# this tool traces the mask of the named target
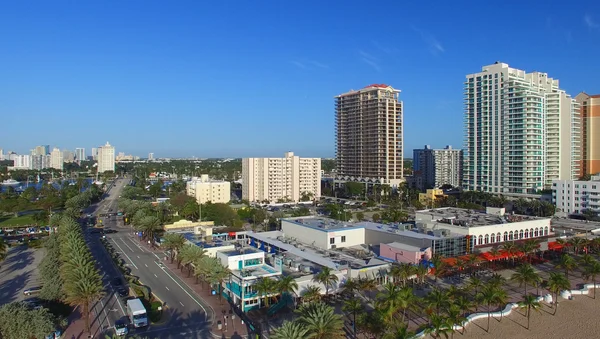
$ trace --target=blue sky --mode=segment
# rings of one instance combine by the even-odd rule
[[[560,80],[561,87],[574,96],[579,92],[600,93],[600,3],[593,1],[579,1],[577,6],[554,5],[545,1],[448,1],[371,3],[363,1],[7,1],[0,5],[0,149],[25,152],[39,143],[68,148],[97,146],[109,141],[120,151],[137,155],[217,157],[278,156],[289,149],[302,156],[334,156],[334,95],[375,83],[385,83],[400,89],[405,106],[404,117],[405,154],[412,157],[412,149],[427,144],[437,148],[449,144],[459,149],[463,140],[462,84],[466,74],[480,71],[481,66],[500,61],[528,71],[540,70]]]

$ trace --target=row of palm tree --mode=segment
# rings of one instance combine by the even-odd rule
[[[322,302],[309,302],[301,305],[296,311],[298,318],[293,321],[285,321],[281,327],[277,328],[270,337],[274,339],[322,339],[337,338],[341,339],[346,337],[343,327],[344,324],[341,316],[335,313],[334,308]]]

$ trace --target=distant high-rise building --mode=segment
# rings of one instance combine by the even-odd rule
[[[428,144],[422,149],[415,149],[413,152],[413,166],[414,176],[419,178],[417,187],[421,190],[435,188],[439,188],[444,185],[451,185],[454,187],[461,187],[462,183],[462,165],[463,159],[462,150],[452,149],[451,145],[443,149],[432,149]]]
[[[580,172],[580,164],[581,158],[579,104],[569,95],[559,88],[559,81],[551,78],[545,73],[537,72],[527,73],[522,70],[511,68],[506,64],[498,62],[482,68],[482,72],[467,75],[464,83],[465,109],[465,132],[466,140],[464,149],[463,182],[463,189],[494,193],[511,194],[534,193],[552,185],[552,180],[569,180],[577,178]]]
[[[149,153],[148,158],[149,162],[150,161],[154,160],[154,153]]]
[[[14,169],[31,169],[31,155],[17,155],[15,154],[13,158],[14,163],[13,166]]]
[[[60,149],[55,147],[50,154],[50,167],[55,169],[62,170],[64,165],[64,160],[63,153]]]
[[[403,180],[403,105],[399,97],[400,91],[390,86],[381,84],[374,84],[357,91],[353,90],[335,97],[336,109],[336,154],[338,181],[354,181],[370,183],[388,184],[395,187]]]
[[[4,155],[3,150],[4,149],[0,148],[0,161],[3,160],[4,160]]]
[[[96,148],[91,148],[91,154],[92,160],[98,160],[98,149]]]
[[[50,154],[49,149],[49,145],[39,145],[41,146],[37,146],[31,151],[31,155],[46,155]]]
[[[98,173],[102,173],[108,171],[115,171],[115,148],[107,142],[106,145],[99,147],[97,156],[98,160]]]
[[[582,140],[581,144],[582,148],[581,152],[582,158],[580,176],[588,174],[596,174],[600,173],[600,94],[596,95],[592,95],[582,92],[574,98],[580,105],[581,127],[582,127],[581,136]]]
[[[303,196],[313,199],[321,196],[321,158],[302,158],[295,156],[293,152],[287,152],[283,158],[245,158],[242,162],[242,198],[251,201],[262,201],[266,200],[273,202],[280,200],[300,201]]]
[[[78,162],[80,162],[86,160],[85,152],[85,148],[76,148],[75,151],[75,157]]]
[[[51,155],[32,155],[31,158],[31,168],[35,170],[40,170],[45,169],[51,167],[50,165],[51,161]]]
[[[65,163],[71,163],[75,161],[75,153],[69,150],[63,150],[63,159]]]

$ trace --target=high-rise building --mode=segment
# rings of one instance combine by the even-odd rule
[[[78,162],[80,162],[86,160],[85,152],[85,148],[76,148],[75,151],[75,157]]]
[[[64,160],[63,153],[60,149],[55,147],[50,154],[50,167],[55,169],[62,170],[64,165]]]
[[[287,152],[283,158],[244,158],[242,162],[242,198],[251,201],[264,201],[275,202],[285,200],[299,202],[303,197],[312,199],[320,197],[321,193],[321,158],[302,158],[295,156],[293,152]]]
[[[107,142],[105,146],[99,146],[97,155],[98,161],[98,173],[102,173],[108,171],[115,171],[115,148]]]
[[[13,162],[14,160],[13,168],[16,169],[31,169],[31,155],[14,155]]]
[[[575,100],[559,88],[559,81],[551,78],[545,73],[537,72],[527,73],[522,70],[511,68],[507,64],[496,62],[495,64],[483,67],[482,72],[467,75],[464,84],[465,106],[465,139],[463,173],[463,189],[506,194],[519,194],[532,193],[551,186],[553,180],[560,179],[564,181],[578,177],[581,157],[579,106]]]
[[[51,155],[32,155],[31,158],[31,168],[35,170],[40,170],[45,169],[51,167],[50,165],[51,161],[50,162]]]
[[[65,163],[71,163],[75,161],[75,153],[69,150],[63,150],[63,159]]]
[[[49,147],[49,145],[39,145],[41,146],[37,146],[32,150],[31,155],[46,155],[50,154]]]
[[[419,184],[417,186],[420,190],[435,188],[439,188],[444,185],[451,185],[454,187],[461,187],[462,183],[462,171],[463,157],[462,150],[453,149],[450,145],[443,149],[432,149],[428,144],[422,149],[415,149],[413,152],[413,171],[415,177],[419,177],[422,179],[415,181]]]
[[[229,203],[231,196],[230,182],[219,180],[210,180],[208,175],[203,175],[199,178],[194,178],[186,183],[186,189],[187,195],[195,198],[198,203],[203,204],[207,202],[218,203]]]
[[[91,148],[91,154],[92,160],[98,160],[98,149],[96,148]]]
[[[335,97],[336,109],[336,140],[337,180],[342,181],[353,181],[386,184],[397,186],[403,179],[403,105],[399,98],[400,91],[390,86],[381,84],[374,84],[357,91],[353,90]]]
[[[596,95],[592,95],[582,92],[574,98],[580,105],[581,126],[582,126],[581,136],[582,140],[581,144],[582,148],[581,152],[582,158],[580,176],[588,174],[595,174],[600,173],[600,94]]]
[[[0,161],[3,160],[4,160],[4,155],[3,150],[4,149],[0,148]]]
[[[149,162],[150,161],[154,160],[154,153],[149,153],[148,158]]]

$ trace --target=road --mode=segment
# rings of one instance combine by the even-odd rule
[[[152,292],[161,300],[166,307],[166,323],[159,326],[152,325],[147,328],[139,331],[146,335],[163,338],[210,338],[206,317],[207,313],[211,316],[210,308],[189,289],[181,280],[162,265],[159,255],[149,251],[138,242],[132,229],[124,224],[115,217],[101,218],[105,227],[113,229],[118,232],[106,235],[109,241],[118,252],[131,270],[133,275],[137,276],[141,282],[150,288]],[[105,275],[105,283],[109,284],[110,280],[121,275],[100,243],[100,234],[89,234],[91,249]],[[125,315],[125,307],[108,284],[107,288],[111,291],[97,307],[99,313],[101,308],[106,320],[102,322],[105,329],[113,325],[114,321]],[[130,180],[122,179],[117,181],[100,204],[91,208],[95,214],[113,213],[117,212],[117,201],[121,191],[128,184]]]

